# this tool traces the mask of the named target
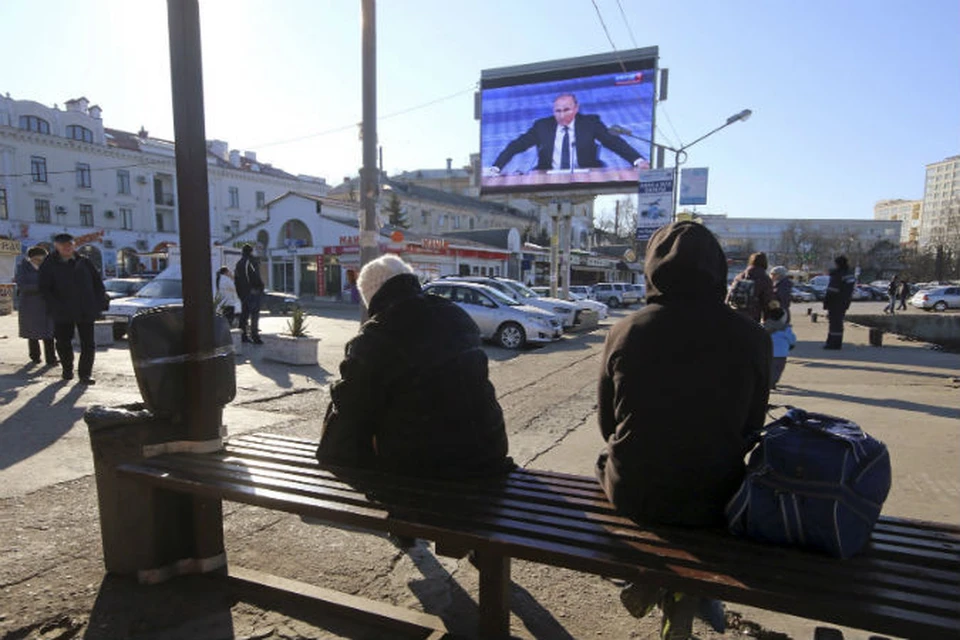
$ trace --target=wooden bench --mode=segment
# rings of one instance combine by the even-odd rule
[[[480,637],[509,638],[508,593],[512,558],[621,579],[650,582],[669,589],[880,633],[915,639],[959,637],[960,620],[960,527],[886,517],[880,519],[866,553],[847,561],[737,539],[723,532],[640,526],[616,513],[594,478],[520,469],[501,479],[464,482],[437,482],[365,472],[321,469],[314,457],[316,442],[261,433],[233,438],[219,451],[208,453],[168,453],[117,464],[115,480],[128,492],[152,486],[162,496],[190,494],[208,500],[228,500],[293,513],[368,531],[433,540],[438,554],[461,558],[471,549],[479,572]],[[126,529],[124,567],[129,570],[130,552],[143,563],[143,544],[163,545],[142,528],[131,540]],[[104,522],[104,547],[107,569],[111,570],[108,527],[123,526]],[[356,612],[377,611],[382,605],[365,606],[352,600],[343,607]],[[142,578],[156,577],[157,566],[137,566]],[[109,509],[101,488],[101,513]],[[155,514],[171,507],[150,507]]]

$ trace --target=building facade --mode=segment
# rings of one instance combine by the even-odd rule
[[[874,220],[901,221],[901,231],[900,244],[916,247],[918,243],[921,223],[922,200],[911,200],[896,199],[877,202],[874,207]]]
[[[156,258],[168,244],[177,244],[179,215],[174,147],[171,141],[150,137],[145,129],[136,134],[104,127],[101,108],[83,98],[67,101],[63,110],[27,100],[0,97],[0,235],[20,240],[24,250],[36,244],[49,244],[56,233],[69,232],[79,239],[80,250],[99,264],[105,277],[159,269]],[[291,190],[322,195],[328,190],[324,179],[293,175],[256,160],[256,153],[230,150],[225,141],[208,141],[207,165],[212,240],[219,241],[265,218],[267,202]]]
[[[956,251],[960,251],[960,156],[953,156],[940,161],[927,165],[919,237],[920,249],[946,245]]]

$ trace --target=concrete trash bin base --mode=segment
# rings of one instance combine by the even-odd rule
[[[878,347],[882,346],[883,334],[883,330],[878,328],[870,328],[868,334],[869,344],[872,346]]]

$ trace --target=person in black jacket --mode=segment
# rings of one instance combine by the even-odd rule
[[[829,272],[829,280],[822,307],[828,312],[828,333],[826,342],[823,346],[824,349],[833,350],[838,350],[842,349],[844,317],[850,305],[856,280],[855,276],[851,271],[846,257],[842,255],[835,258],[835,268]]]
[[[242,333],[242,342],[251,342],[255,344],[262,344],[259,329],[259,318],[261,302],[264,286],[260,273],[258,260],[253,256],[253,247],[249,244],[244,244],[242,248],[242,258],[235,264],[234,275],[234,281],[236,290],[241,302],[241,312],[239,322],[239,327]]]
[[[772,360],[772,342],[760,324],[725,305],[727,260],[715,236],[701,224],[685,221],[660,227],[649,241],[645,261],[647,306],[617,323],[606,337],[598,389],[598,416],[600,431],[606,445],[597,462],[596,473],[606,494],[619,511],[638,522],[693,526],[723,526],[725,506],[741,484],[745,470],[744,458],[751,436],[763,427],[768,400]],[[716,628],[722,627],[722,607],[718,602],[650,591],[640,584],[626,587],[620,597],[631,613],[641,618],[658,599],[664,610],[664,625],[679,633],[692,624],[692,615],[700,605]]]
[[[317,455],[320,463],[337,466],[371,468],[411,476],[446,478],[499,474],[512,468],[502,411],[488,376],[488,360],[480,345],[480,330],[468,315],[451,301],[424,293],[410,267],[396,256],[386,255],[363,266],[357,283],[371,318],[361,326],[359,334],[346,345],[345,357],[340,366],[341,379],[333,384]]]
[[[93,263],[76,252],[73,238],[70,234],[65,233],[54,236],[55,251],[46,258],[41,266],[39,285],[54,321],[54,333],[56,350],[62,367],[62,378],[67,381],[74,377],[73,365],[74,357],[72,342],[75,327],[79,337],[80,351],[78,370],[80,384],[91,385],[95,383],[92,375],[95,353],[94,322],[107,307],[109,303],[101,277]]]

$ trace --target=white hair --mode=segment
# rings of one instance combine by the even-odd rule
[[[357,285],[364,303],[368,306],[373,297],[386,281],[397,275],[414,273],[412,267],[395,255],[386,254],[366,264],[361,270],[357,281]]]

